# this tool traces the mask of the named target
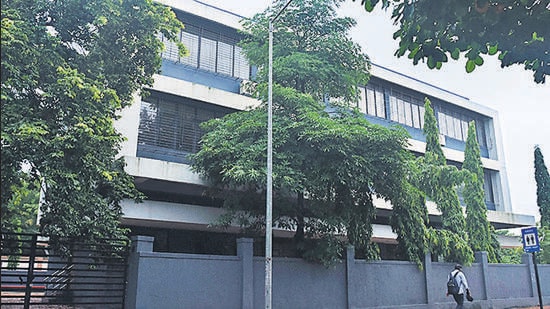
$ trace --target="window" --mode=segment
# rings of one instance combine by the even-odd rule
[[[183,57],[179,60],[184,64],[196,67],[198,66],[199,44],[199,37],[200,36],[185,32],[182,32],[182,42],[189,51],[189,55],[187,57]],[[164,58],[164,53],[163,56]]]
[[[162,54],[162,58],[196,68],[242,79],[250,79],[250,66],[240,47],[236,46],[238,39],[191,25],[186,24],[185,28],[180,34],[180,40],[189,51],[189,56],[179,58],[176,44],[169,41],[161,34],[160,37],[166,47]]]
[[[139,128],[138,135],[138,156],[142,156],[157,159],[164,159],[170,161],[180,162],[189,153],[194,153],[198,151],[199,147],[198,143],[203,133],[200,127],[201,123],[213,118],[222,117],[229,112],[229,110],[200,103],[189,99],[181,98],[163,98],[159,95],[155,96],[150,97],[141,102],[141,107]],[[172,160],[169,156],[173,156]]]
[[[476,133],[480,146],[485,147],[487,146],[485,135],[485,131],[482,119],[477,119],[471,116],[454,111],[451,111],[447,109],[440,107],[437,112],[437,116],[439,124],[440,133],[442,134],[461,141],[466,141],[467,137],[469,124],[471,121],[475,121],[476,125]]]
[[[484,170],[484,182],[483,187],[484,185],[485,202],[489,210],[495,210],[496,208],[494,195],[492,174],[495,173],[487,170]]]
[[[358,105],[359,109],[363,112],[368,115],[386,119],[417,129],[422,129],[424,125],[424,121],[425,109],[422,94],[399,87],[385,86],[374,83],[370,83],[365,87],[360,89],[362,93],[362,100]],[[487,147],[485,127],[485,119],[472,112],[462,112],[456,108],[448,108],[447,105],[441,106],[441,102],[436,102],[434,105],[440,133],[447,136],[460,141],[465,141],[467,138],[468,127],[471,120],[476,122],[476,130],[478,141],[481,147]]]
[[[387,92],[388,97],[389,95],[390,109],[390,120],[412,127],[420,129],[423,128],[424,107],[422,100],[419,99],[392,89]]]
[[[233,75],[234,50],[234,46],[223,42],[218,42],[217,64],[218,72],[227,75]]]
[[[384,94],[382,88],[378,86],[374,85],[369,85],[365,88],[366,106],[363,111],[367,114],[373,116],[382,118],[386,118]]]

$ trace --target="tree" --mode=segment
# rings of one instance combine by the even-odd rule
[[[538,144],[535,148],[534,153],[535,179],[537,186],[537,203],[541,216],[539,233],[540,238],[541,252],[539,259],[541,263],[550,263],[550,176],[547,169],[542,152]]]
[[[25,233],[37,233],[37,219],[39,204],[39,185],[35,183],[29,182],[29,175],[21,171],[19,176],[20,182],[19,186],[14,185],[11,189],[12,197],[1,210],[2,210],[1,230],[6,232]]]
[[[393,232],[397,234],[397,254],[410,261],[415,262],[418,266],[422,267],[422,262],[426,253],[430,250],[428,241],[429,237],[428,220],[428,212],[426,206],[426,194],[416,187],[411,183],[412,179],[417,179],[419,170],[415,161],[409,161],[406,178],[404,178],[396,198],[392,199],[393,210],[390,219]]]
[[[399,28],[394,34],[394,39],[399,39],[399,48],[394,54],[399,57],[406,55],[416,65],[420,60],[425,61],[428,67],[440,69],[443,63],[448,61],[449,57],[457,61],[462,54],[466,59],[466,71],[470,72],[484,63],[483,56],[498,55],[502,68],[516,64],[523,64],[525,69],[533,71],[534,81],[538,83],[544,83],[546,75],[550,74],[550,51],[548,47],[550,35],[550,8],[547,1],[523,0],[475,0],[471,1],[431,0],[408,1],[402,0],[362,0],[361,3],[369,13],[379,4],[384,8],[392,7],[392,17]]]
[[[366,83],[368,59],[346,35],[354,21],[347,18],[337,18],[333,8],[341,1],[310,1],[298,0],[281,15],[276,24],[274,60],[273,116],[273,214],[275,226],[295,230],[294,242],[296,253],[302,257],[329,265],[341,257],[343,245],[348,242],[356,247],[358,254],[368,259],[378,258],[377,247],[371,242],[372,225],[375,215],[374,196],[394,201],[402,188],[410,155],[405,149],[407,134],[402,128],[386,128],[368,123],[362,115],[348,107],[356,98],[357,84]],[[266,122],[265,85],[267,66],[267,20],[285,4],[280,0],[275,6],[245,23],[246,32],[249,36],[242,44],[249,59],[259,68],[257,93],[263,104],[257,108],[242,112],[236,112],[202,125],[206,133],[201,140],[201,149],[193,158],[193,168],[212,182],[214,189],[210,194],[219,194],[225,198],[224,206],[228,212],[221,220],[225,225],[236,221],[248,232],[259,232],[264,228],[265,202]],[[338,98],[343,107],[321,104],[327,98]]]
[[[430,248],[434,254],[443,256],[446,260],[468,264],[473,261],[473,253],[468,245],[468,236],[465,229],[465,220],[456,190],[457,186],[462,183],[464,176],[453,166],[448,166],[439,141],[439,133],[434,112],[431,106],[431,103],[426,97],[425,102],[424,133],[426,137],[426,151],[424,156],[417,159],[421,170],[416,181],[418,187],[424,191],[429,199],[436,203],[437,207],[441,212],[442,229],[435,229],[431,228],[428,232],[428,236]]]
[[[131,103],[133,95],[146,85],[152,84],[152,75],[158,71],[161,63],[160,54],[163,44],[156,38],[159,32],[173,40],[182,26],[171,10],[149,0],[92,2],[79,0],[60,1],[34,0],[2,1],[1,89],[2,127],[1,135],[2,175],[2,211],[15,198],[14,190],[21,182],[20,171],[23,164],[30,167],[31,182],[38,182],[45,189],[42,206],[41,231],[49,236],[53,244],[66,237],[89,241],[100,241],[104,238],[123,237],[124,231],[118,226],[121,210],[119,202],[124,198],[140,198],[133,184],[133,178],[125,173],[123,159],[116,157],[123,137],[112,127],[118,112]]]
[[[274,23],[273,70],[273,79],[282,86],[293,88],[303,93],[307,93],[317,100],[323,100],[327,98],[339,98],[345,103],[355,103],[358,98],[357,85],[364,85],[368,80],[368,69],[370,65],[368,57],[361,52],[361,47],[350,39],[348,33],[356,23],[351,17],[337,17],[335,9],[344,0],[295,0]],[[257,82],[267,82],[268,28],[268,19],[277,14],[288,1],[278,0],[263,13],[255,15],[252,19],[244,21],[243,25],[248,36],[241,43],[251,63],[259,67]]]
[[[477,140],[475,121],[469,123],[465,152],[465,159],[462,166],[463,170],[469,171],[471,174],[466,177],[463,191],[464,199],[466,206],[466,230],[469,236],[470,247],[474,252],[479,251],[486,251],[490,262],[494,263],[498,262],[498,253],[500,246],[495,234],[494,229],[487,218],[487,209],[485,203],[483,184],[484,177],[483,168],[481,160],[479,144]]]
[[[273,184],[274,188],[273,213],[275,225],[296,230],[295,237],[296,252],[304,258],[330,264],[338,258],[342,248],[341,240],[336,236],[347,235],[347,242],[356,246],[358,251],[366,257],[375,258],[378,254],[370,241],[375,213],[373,195],[390,199],[399,188],[405,169],[406,159],[409,155],[404,148],[407,136],[404,130],[386,128],[368,123],[363,116],[356,113],[327,114],[323,106],[307,94],[302,94],[293,89],[276,86],[274,96]],[[204,124],[205,134],[201,140],[201,150],[193,156],[193,169],[207,177],[225,199],[224,207],[229,211],[224,220],[226,224],[237,221],[249,231],[258,232],[263,228],[265,209],[265,178],[266,108],[265,104],[253,110],[229,114],[222,119],[215,119]]]
[[[541,215],[541,226],[550,228],[550,176],[548,172],[547,168],[545,164],[543,155],[539,146],[535,146],[534,155],[535,179],[537,186],[537,204],[539,207],[539,211]]]

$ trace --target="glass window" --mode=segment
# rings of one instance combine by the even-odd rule
[[[451,137],[455,138],[455,134],[454,123],[453,119],[450,115],[444,114],[445,121],[447,126],[447,135]]]
[[[463,137],[462,132],[462,128],[460,119],[453,117],[454,126],[455,130],[455,135],[454,133],[455,138],[461,140],[465,140]]]
[[[216,66],[217,42],[213,40],[202,37],[200,41],[200,51],[199,64],[199,68],[206,70],[215,72]]]
[[[468,127],[469,125],[467,121],[463,120],[461,120],[462,131],[464,139],[465,140],[467,139],[468,131]]]
[[[476,130],[478,141],[481,147],[487,147],[487,142],[484,123],[482,120],[476,120]]]
[[[401,99],[397,99],[398,105],[397,104],[398,112],[398,118],[400,123],[405,124],[405,102]]]
[[[366,88],[366,114],[382,118],[386,118],[386,110],[384,97],[384,93],[382,88],[375,85],[368,85]]]
[[[446,119],[446,115],[443,113],[439,112],[437,116],[439,124],[439,130],[440,134],[448,135],[447,128]]]
[[[391,94],[389,102],[390,104],[390,119],[393,121],[397,122],[399,121],[398,114],[398,105],[397,98]]]
[[[367,98],[368,89],[366,89],[363,87],[358,87],[359,93],[359,99],[357,103],[357,106],[360,111],[360,112],[365,113],[367,112],[367,107],[366,105],[368,101]]]
[[[414,104],[412,105],[411,106],[412,120],[413,124],[412,122],[413,127],[417,128],[421,128],[420,117],[420,115],[419,110],[420,106]]]
[[[198,65],[199,47],[199,36],[197,35],[185,32],[182,32],[182,42],[189,51],[189,55],[181,59],[181,63],[195,67],[199,66]]]
[[[221,42],[218,42],[217,66],[217,72],[228,75],[232,75],[233,71],[233,63],[234,57],[233,46],[229,44]]]
[[[423,128],[424,124],[425,109],[424,106],[419,106],[420,123],[420,128]]]
[[[168,41],[160,34],[160,37],[166,45],[166,49],[162,54],[163,58],[176,62],[179,61],[183,64],[209,71],[219,73],[225,75],[243,79],[250,79],[250,66],[240,47],[236,46],[237,39],[229,37],[191,25],[186,25],[185,30],[181,32],[181,41],[189,51],[189,56],[185,57],[179,58],[178,54],[177,45]]]
[[[162,41],[164,45],[164,49],[161,55],[165,59],[176,62],[179,61],[178,50],[177,45],[173,42],[169,41],[165,36],[161,34],[157,37]]]
[[[476,123],[477,136],[480,146],[485,147],[487,145],[485,132],[484,127],[484,123],[482,119],[478,118],[477,119],[467,114],[462,114],[458,112],[454,111],[453,112],[449,111],[444,108],[439,108],[437,116],[439,120],[440,133],[445,135],[462,141],[466,141],[467,137],[469,122],[474,120]]]
[[[407,102],[405,102],[404,106],[405,124],[412,127],[413,126],[412,111],[412,104]]]
[[[375,92],[376,103],[376,116],[380,117],[381,118],[386,118],[386,109],[385,105],[384,94],[380,88],[379,90]]]
[[[236,45],[234,49],[235,55],[235,63],[234,76],[245,80],[250,78],[250,67],[241,47],[237,46]]]
[[[366,113],[370,115],[376,116],[376,106],[375,91],[372,89],[367,89],[367,98]]]

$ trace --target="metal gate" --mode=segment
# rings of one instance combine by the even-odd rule
[[[47,238],[34,234],[24,234],[2,233],[1,248],[1,302],[2,308],[30,308],[34,306],[63,305],[68,305],[76,307],[120,308],[124,307],[126,283],[126,276],[129,245],[127,240],[109,239],[99,243],[66,241],[72,252],[70,256],[53,253]]]

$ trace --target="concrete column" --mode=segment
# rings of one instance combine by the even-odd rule
[[[353,268],[355,264],[355,250],[354,246],[350,245],[347,247],[346,256],[346,285],[347,303],[347,307],[348,309],[352,307],[352,297],[351,293],[350,288],[352,285],[351,279],[352,277]]]
[[[426,298],[428,306],[428,308],[432,308],[435,303],[435,298],[433,294],[430,290],[430,287],[435,285],[432,278],[433,278],[432,273],[432,263],[431,252],[430,254],[429,252],[425,254],[424,263],[423,267],[424,267],[425,280],[426,286]]]
[[[475,261],[476,263],[480,263],[482,267],[483,290],[484,294],[480,295],[480,299],[484,299],[489,300],[490,298],[490,293],[488,283],[489,285],[489,278],[488,273],[489,271],[488,266],[489,268],[488,257],[487,252],[482,251],[480,252],[475,252]]]
[[[254,292],[253,285],[253,239],[247,238],[238,238],[237,241],[237,256],[241,259],[242,265],[242,309],[253,309]]]

